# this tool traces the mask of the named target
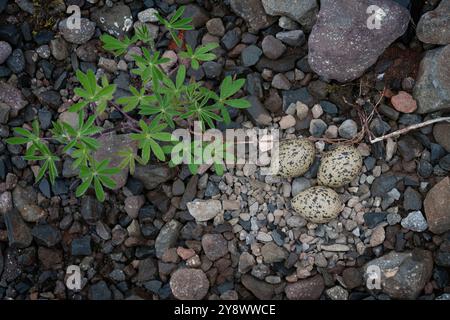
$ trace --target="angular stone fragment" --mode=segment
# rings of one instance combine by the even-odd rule
[[[379,0],[375,1],[363,0],[358,1],[350,0],[322,0],[317,22],[313,28],[309,40],[309,64],[314,71],[325,78],[346,82],[359,78],[368,68],[374,64],[387,47],[399,37],[405,33],[409,22],[409,12],[403,7],[391,0]],[[372,17],[367,12],[370,5],[377,5],[384,14]],[[372,19],[378,19],[375,23]]]

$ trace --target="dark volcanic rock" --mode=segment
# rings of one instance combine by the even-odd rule
[[[425,43],[443,45],[450,44],[450,0],[442,0],[439,5],[435,10],[425,13],[421,18],[417,26],[416,31],[417,36],[419,40]]]
[[[289,300],[315,300],[319,299],[325,287],[324,281],[322,275],[318,275],[305,279],[300,280],[294,283],[290,283],[285,287],[285,291],[286,295]]]
[[[99,26],[101,30],[107,32],[112,35],[116,37],[123,36],[131,29],[133,24],[133,20],[129,6],[123,5],[116,5],[112,7],[104,6],[100,8],[93,11],[91,15],[92,20]]]
[[[433,266],[433,260],[431,252],[425,250],[418,249],[408,252],[398,252],[392,251],[381,257],[371,261],[365,265],[364,270],[366,279],[368,276],[367,268],[371,266],[378,266],[381,270],[381,290],[392,298],[397,299],[416,299],[431,277]]]
[[[155,245],[156,257],[161,258],[166,250],[174,246],[178,238],[179,232],[183,226],[176,220],[171,220],[164,225],[161,229],[155,241]]]
[[[314,71],[325,78],[346,82],[359,78],[368,68],[374,64],[387,47],[406,31],[409,21],[409,12],[403,7],[390,0],[379,0],[375,1],[363,0],[359,1],[349,0],[336,1],[332,0],[322,0],[317,23],[314,26],[309,39],[309,64]],[[385,15],[380,22],[379,28],[368,28],[368,23],[372,26],[367,10],[370,5],[376,5],[384,11]]]
[[[7,231],[9,242],[9,246],[17,248],[25,248],[31,244],[33,237],[29,228],[23,220],[19,213],[16,209],[14,209],[9,211],[4,214],[4,219]]]
[[[259,280],[255,278],[252,276],[246,274],[241,276],[241,281],[244,287],[248,289],[255,297],[261,300],[271,300],[274,294],[274,286],[264,281]]]
[[[262,0],[263,5],[265,10],[267,14],[277,16],[286,16],[300,23],[305,28],[308,30],[313,26],[315,22],[318,9],[318,2],[315,0]]]
[[[48,247],[52,247],[59,243],[60,242],[62,238],[61,233],[59,230],[48,224],[39,224],[41,225],[36,225],[32,230],[32,234],[35,240],[38,244],[43,245]]]
[[[418,104],[417,112],[421,114],[450,109],[450,64],[447,62],[450,61],[450,45],[447,46],[428,51],[426,53],[420,65],[415,87],[414,88],[414,97]]]
[[[7,83],[0,81],[0,102],[1,102],[7,105],[11,108],[11,116],[13,117],[17,116],[19,111],[25,107],[28,103],[24,98],[21,91]]]
[[[173,168],[169,168],[166,164],[148,164],[150,165],[143,166],[137,165],[133,176],[142,182],[147,190],[151,190],[154,189],[162,183],[170,180],[175,177],[177,171]]]
[[[246,21],[251,29],[256,33],[261,29],[266,28],[277,20],[272,17],[268,16],[265,12],[261,0],[230,0],[230,5],[232,10],[239,16]]]
[[[437,184],[430,190],[426,196],[424,203],[425,212],[430,231],[434,233],[439,234],[450,230],[450,178],[446,177]]]
[[[450,153],[450,123],[439,123],[434,126],[433,131],[433,135],[437,143],[441,146],[448,152]]]

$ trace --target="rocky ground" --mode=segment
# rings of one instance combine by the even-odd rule
[[[153,0],[133,1],[90,0],[16,1],[0,0],[0,271],[0,299],[204,299],[450,299],[450,122],[440,122],[371,144],[373,138],[446,115],[450,107],[450,1],[375,0],[388,12],[386,24],[376,31],[366,28],[368,1],[296,0]],[[245,94],[251,103],[251,109],[233,114],[231,128],[280,128],[283,138],[305,137],[314,142],[317,156],[305,175],[293,178],[260,175],[267,159],[262,157],[257,165],[230,166],[223,177],[204,167],[200,174],[192,176],[186,167],[171,169],[161,162],[137,168],[134,175],[123,174],[119,189],[108,193],[106,202],[100,204],[92,194],[76,199],[74,191],[79,182],[68,157],[59,163],[61,176],[53,186],[46,180],[33,184],[38,165],[23,160],[24,147],[5,144],[4,139],[12,135],[12,127],[27,126],[36,118],[45,132],[56,119],[75,121],[67,109],[76,99],[72,89],[77,86],[74,71],[91,69],[110,78],[119,88],[118,95],[126,95],[134,76],[128,72],[133,66],[132,58],[116,59],[101,48],[99,37],[103,31],[118,36],[125,34],[127,21],[148,24],[159,50],[177,64],[177,55],[162,29],[154,22],[153,9],[167,16],[183,3],[187,6],[186,15],[192,17],[195,30],[184,33],[185,40],[193,47],[200,43],[219,42],[218,61],[204,63],[200,71],[188,70],[188,74],[214,88],[226,74],[246,78]],[[317,184],[317,175],[322,154],[338,143],[353,144],[362,156],[362,172],[346,186],[335,188],[345,206],[336,218],[326,223],[311,223],[292,209],[291,198]],[[78,5],[82,10],[82,32],[75,32],[60,25],[68,5]],[[82,290],[78,293],[65,288],[66,267],[79,264],[82,271]],[[381,291],[366,288],[367,267],[378,266],[382,273]],[[103,128],[114,127],[122,115],[111,109],[103,118]],[[104,142],[109,146],[122,143],[113,137]],[[138,46],[129,48],[129,53],[141,51]]]

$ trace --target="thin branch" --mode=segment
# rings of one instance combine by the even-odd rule
[[[384,140],[390,138],[397,137],[410,131],[422,128],[429,125],[440,122],[450,122],[450,117],[442,117],[440,118],[432,119],[424,122],[412,125],[396,131],[380,137],[378,137],[374,139],[370,139],[371,144],[373,144]]]

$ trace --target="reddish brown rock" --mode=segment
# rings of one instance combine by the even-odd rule
[[[202,246],[206,256],[212,261],[218,260],[226,254],[228,253],[227,241],[225,239],[221,234],[205,234],[202,238]]]
[[[417,110],[417,103],[413,97],[408,93],[404,91],[400,91],[399,93],[391,98],[391,102],[395,109],[400,112],[405,113],[411,113]]]
[[[174,272],[170,280],[170,286],[173,294],[177,299],[182,300],[199,300],[203,299],[206,295],[209,289],[209,281],[206,275],[202,270],[196,269],[186,269],[180,269]]]
[[[251,276],[246,274],[241,277],[241,281],[244,287],[248,290],[257,298],[261,300],[271,300],[274,294],[274,286],[268,283],[257,279]]]
[[[435,125],[434,124],[433,133],[434,137],[437,143],[441,145],[446,151],[450,153],[450,123],[449,123],[443,122],[445,123],[439,123]]]
[[[286,297],[290,300],[315,300],[319,299],[325,287],[323,279],[321,275],[316,275],[316,276],[302,280],[296,281],[298,282],[288,284],[285,288]]]
[[[425,212],[429,228],[430,231],[436,234],[440,234],[450,230],[450,177],[446,177],[433,187],[428,193],[426,197],[424,202]]]

